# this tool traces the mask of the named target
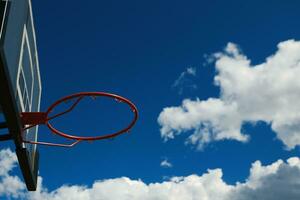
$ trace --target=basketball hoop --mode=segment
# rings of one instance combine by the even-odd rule
[[[22,134],[23,142],[27,143],[52,146],[67,147],[71,147],[77,144],[82,141],[91,141],[107,139],[113,138],[122,134],[129,132],[136,122],[138,118],[138,111],[135,105],[129,100],[125,98],[118,95],[113,94],[104,92],[83,92],[77,93],[60,99],[54,103],[48,108],[46,112],[25,112],[21,113],[21,119],[23,126],[23,132]],[[73,110],[79,103],[83,98],[90,97],[94,99],[99,96],[111,98],[121,103],[127,104],[132,112],[133,112],[134,116],[132,120],[129,125],[119,131],[98,136],[81,136],[71,135],[63,132],[55,128],[50,122],[52,120]],[[74,140],[74,142],[70,144],[64,144],[54,143],[35,141],[29,141],[24,139],[24,135],[26,134],[26,130],[34,127],[38,125],[45,125],[49,128],[51,132],[58,135],[71,140]],[[50,116],[51,111],[60,104],[70,100],[74,100],[74,103],[66,110],[57,114]]]

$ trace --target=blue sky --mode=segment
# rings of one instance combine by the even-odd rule
[[[86,1],[61,1],[57,3],[33,0],[33,8],[43,90],[41,110],[45,110],[53,102],[63,96],[82,91],[104,91],[118,94],[132,100],[139,109],[140,118],[130,134],[121,136],[112,141],[99,141],[92,143],[82,143],[72,149],[40,147],[40,169],[39,174],[43,179],[43,188],[54,196],[59,194],[58,189],[65,185],[92,188],[95,181],[127,177],[130,181],[137,180],[145,184],[168,182],[171,177],[188,177],[193,174],[199,177],[215,174],[207,169],[221,169],[223,173],[222,182],[226,195],[229,185],[239,190],[236,182],[246,183],[235,197],[243,195],[243,191],[257,180],[265,180],[269,172],[264,166],[269,166],[274,176],[281,174],[281,168],[287,170],[293,169],[294,177],[300,177],[300,166],[298,158],[300,139],[300,128],[296,125],[300,121],[297,112],[300,108],[300,104],[296,102],[298,83],[293,75],[297,74],[299,66],[296,61],[300,59],[299,42],[300,36],[299,9],[300,3],[295,1],[197,1]],[[130,113],[106,101],[101,107],[95,101],[82,110],[55,123],[64,130],[80,131],[87,134],[122,126]],[[40,127],[40,139],[56,140],[47,129]],[[261,169],[263,175],[256,179],[255,169]],[[295,187],[297,186],[289,177],[283,180]],[[215,194],[207,192],[209,199],[218,199]],[[9,147],[13,148],[10,142],[0,144],[4,148]],[[11,174],[20,176],[19,169],[15,168]],[[211,182],[211,186],[218,187],[221,183]],[[170,166],[161,166],[162,161],[167,161]],[[150,199],[169,199],[162,197],[146,197]],[[183,102],[189,103],[190,108],[184,107]],[[195,141],[188,140],[189,136],[194,136]],[[282,191],[282,197],[291,191]],[[280,159],[285,161],[290,159],[287,163],[280,163]],[[290,198],[296,199],[298,193]],[[260,168],[256,161],[262,163]]]

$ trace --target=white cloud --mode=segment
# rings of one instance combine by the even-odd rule
[[[223,180],[223,173],[221,169],[217,169],[209,170],[200,176],[195,174],[184,177],[174,177],[166,181],[147,184],[140,180],[135,180],[125,177],[101,180],[96,180],[91,186],[79,185],[64,185],[52,191],[48,191],[42,183],[42,178],[39,177],[37,192],[27,192],[23,184],[20,179],[10,174],[17,161],[10,150],[0,150],[0,163],[9,162],[11,165],[6,165],[7,173],[0,175],[0,198],[10,199],[45,200],[140,200],[193,200],[251,200],[255,199],[272,200],[281,200],[285,199],[292,200],[298,200],[300,196],[300,159],[296,157],[289,158],[286,162],[279,160],[269,165],[262,165],[260,161],[257,161],[252,164],[249,177],[242,183],[228,184]]]
[[[161,135],[165,140],[172,139],[177,135],[187,130],[194,130],[194,133],[189,137],[188,142],[194,144],[198,144],[198,148],[202,148],[203,144],[210,142],[214,140],[229,139],[235,139],[241,141],[247,141],[248,137],[244,135],[240,134],[239,129],[241,125],[239,114],[237,111],[237,105],[235,104],[228,105],[223,101],[219,99],[211,98],[206,101],[202,101],[198,100],[193,101],[188,99],[184,100],[181,107],[171,107],[165,108],[160,115],[158,120],[161,125],[163,125],[161,129]]]
[[[25,189],[25,185],[24,184],[17,176],[13,176],[9,175],[9,174],[16,165],[17,159],[15,154],[9,149],[5,149],[0,151],[0,196],[18,198],[23,196],[23,190]]]
[[[192,82],[191,77],[197,76],[196,75],[197,72],[195,67],[188,67],[185,71],[180,74],[180,75],[175,81],[172,86],[174,88],[178,89],[179,94],[182,94],[185,88],[194,89],[198,88],[197,87],[197,85]]]
[[[196,68],[192,67],[188,67],[186,71],[186,73],[191,75],[196,76]]]
[[[228,198],[234,200],[250,200],[255,199],[274,200],[287,199],[292,200],[296,200],[300,198],[300,192],[298,189],[300,186],[300,162],[299,158],[295,157],[288,159],[286,163],[280,160],[270,165],[266,166],[262,166],[259,160],[252,164],[252,168],[250,170],[250,175],[248,179],[245,183],[240,183],[236,185],[234,190],[228,195]]]
[[[254,122],[263,121],[270,124],[271,128],[276,134],[277,138],[283,142],[287,149],[291,149],[300,144],[300,81],[299,77],[300,71],[300,41],[288,40],[278,44],[278,49],[275,54],[268,57],[265,62],[257,65],[251,65],[251,60],[241,53],[236,44],[229,43],[223,52],[214,54],[215,60],[215,65],[217,73],[214,79],[214,83],[221,88],[220,98],[210,98],[206,100],[193,100],[187,99],[183,100],[182,105],[164,108],[158,118],[158,122],[161,126],[161,135],[165,140],[172,139],[177,135],[189,131],[193,131],[186,143],[196,144],[200,149],[208,142],[228,139],[232,139],[244,142],[248,140],[248,136],[241,132],[242,125],[247,122]]]
[[[8,175],[8,172],[15,166],[17,159],[16,155],[9,149],[5,149],[0,151],[0,176],[4,176]]]
[[[173,167],[172,163],[169,162],[168,159],[164,159],[160,164],[161,167],[168,168],[172,168]]]

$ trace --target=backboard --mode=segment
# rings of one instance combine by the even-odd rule
[[[23,143],[21,134],[22,128],[20,117],[20,112],[38,112],[40,107],[41,91],[41,83],[35,34],[31,4],[31,0],[0,0],[0,88],[0,111],[4,116],[5,121],[0,124],[0,128],[7,128],[9,134],[0,136],[0,140],[5,140],[9,138],[13,139],[16,146],[16,151],[21,170],[28,189],[32,191],[36,190],[38,166],[38,153],[37,146],[33,144]],[[33,141],[37,140],[38,127],[29,129],[25,139]]]

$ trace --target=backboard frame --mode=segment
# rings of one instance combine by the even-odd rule
[[[22,137],[22,132],[23,128],[21,123],[20,112],[17,103],[17,98],[15,92],[9,72],[9,66],[7,62],[5,53],[4,44],[5,39],[6,35],[6,31],[9,13],[10,12],[11,0],[0,0],[0,18],[1,22],[0,27],[0,93],[1,91],[0,100],[0,107],[5,119],[5,125],[3,122],[1,126],[5,126],[8,129],[9,133],[3,136],[0,140],[13,139],[16,147],[16,152],[20,167],[28,190],[31,191],[35,191],[37,186],[37,180],[38,166],[39,154],[37,148],[35,151],[35,155],[33,159],[28,150],[23,142]],[[28,5],[28,11],[32,18],[31,1],[29,0],[25,0]],[[35,39],[34,26],[32,23],[33,35],[34,43],[36,42]],[[21,48],[23,48],[23,40],[22,44]],[[26,29],[25,24],[24,25],[24,29]]]

